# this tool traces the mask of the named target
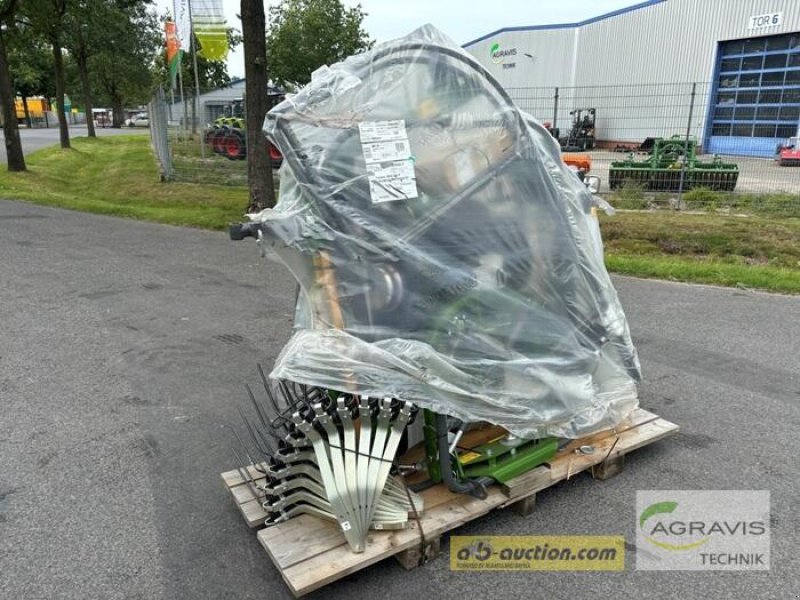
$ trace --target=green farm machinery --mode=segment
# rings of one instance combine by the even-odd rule
[[[715,155],[712,161],[701,161],[697,155],[697,141],[693,138],[675,136],[665,139],[654,139],[652,154],[644,160],[636,161],[632,152],[624,161],[612,161],[609,172],[609,185],[612,190],[619,189],[627,182],[631,182],[651,191],[678,191],[701,187],[719,191],[734,191],[739,175],[739,167],[734,163],[723,162],[719,156]]]

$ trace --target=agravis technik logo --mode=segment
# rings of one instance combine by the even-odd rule
[[[769,491],[687,491],[641,491],[637,493],[637,568],[647,570],[764,570],[769,568]]]

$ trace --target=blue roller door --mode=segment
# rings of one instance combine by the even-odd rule
[[[723,154],[770,157],[774,155],[776,144],[796,134],[800,120],[800,33],[782,35],[721,42],[719,48],[713,90],[710,100],[706,145],[708,151]]]

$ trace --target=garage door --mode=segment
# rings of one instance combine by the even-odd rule
[[[773,157],[777,143],[796,134],[800,120],[800,33],[720,42],[716,68],[714,92],[711,98],[709,135],[705,145],[709,151],[722,154]]]

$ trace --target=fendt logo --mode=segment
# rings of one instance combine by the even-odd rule
[[[673,500],[653,503],[643,510],[639,517],[639,526],[646,540],[657,547],[670,551],[688,551],[705,544],[715,536],[757,536],[766,534],[766,525],[763,521],[691,520],[680,518],[683,511],[677,511],[679,504]]]
[[[499,43],[495,42],[490,48],[489,53],[491,61],[496,64],[500,64],[504,61],[506,57],[516,56],[517,52],[517,48],[513,48],[502,50]]]

